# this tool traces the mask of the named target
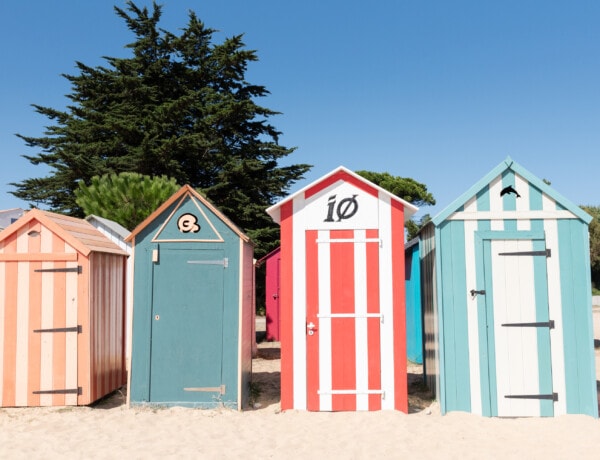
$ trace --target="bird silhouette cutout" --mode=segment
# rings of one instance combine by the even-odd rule
[[[504,196],[503,195],[512,193],[516,195],[517,198],[521,197],[520,196],[520,194],[514,189],[512,185],[510,185],[502,189],[500,196]]]

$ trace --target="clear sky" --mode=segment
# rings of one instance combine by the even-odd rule
[[[207,26],[219,30],[214,41],[243,32],[246,48],[256,50],[260,61],[250,64],[246,80],[264,86],[272,93],[258,104],[283,113],[270,120],[283,134],[280,144],[298,149],[284,163],[308,163],[314,165],[305,180],[293,186],[292,192],[341,165],[411,178],[426,184],[438,202],[434,207],[423,207],[421,212],[435,215],[509,155],[537,177],[548,179],[559,193],[579,205],[600,205],[600,20],[600,0],[372,0],[292,0],[164,0],[162,27],[173,32],[186,25],[188,10],[194,10]],[[75,73],[76,60],[92,66],[105,64],[101,56],[128,56],[125,46],[134,38],[112,6],[124,7],[124,0],[1,0],[0,11],[0,209],[29,206],[8,193],[13,188],[7,183],[48,174],[44,166],[34,166],[21,156],[37,154],[14,134],[40,136],[50,121],[34,112],[31,104],[63,109],[71,88],[61,74]],[[139,0],[136,5],[151,7],[151,1]]]

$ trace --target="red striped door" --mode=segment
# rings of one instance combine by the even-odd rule
[[[381,318],[379,302],[379,237],[377,229],[365,230],[306,230],[307,354],[307,409],[315,411],[381,410]]]

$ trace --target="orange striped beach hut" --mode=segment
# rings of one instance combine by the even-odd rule
[[[0,407],[86,405],[98,400],[126,383],[124,330],[126,269],[127,253],[121,249],[84,220],[34,209],[28,212],[0,233]]]

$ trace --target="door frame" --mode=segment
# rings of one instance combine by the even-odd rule
[[[496,332],[494,326],[492,247],[491,242],[498,240],[525,240],[532,241],[532,251],[546,251],[546,239],[544,230],[522,231],[488,230],[475,232],[475,249],[477,290],[482,285],[486,295],[477,295],[479,343],[480,355],[482,411],[485,416],[498,416],[498,403],[496,368],[495,337]],[[538,328],[537,336],[538,348],[538,357],[539,389],[540,393],[552,393],[552,350],[551,337],[549,328]],[[547,255],[543,259],[534,259],[533,274],[535,284],[544,282],[545,289],[535,289],[535,301],[536,322],[549,322],[548,282],[547,275]],[[554,400],[540,400],[540,416],[552,416],[554,412]],[[547,342],[548,354],[539,353],[540,346]]]

